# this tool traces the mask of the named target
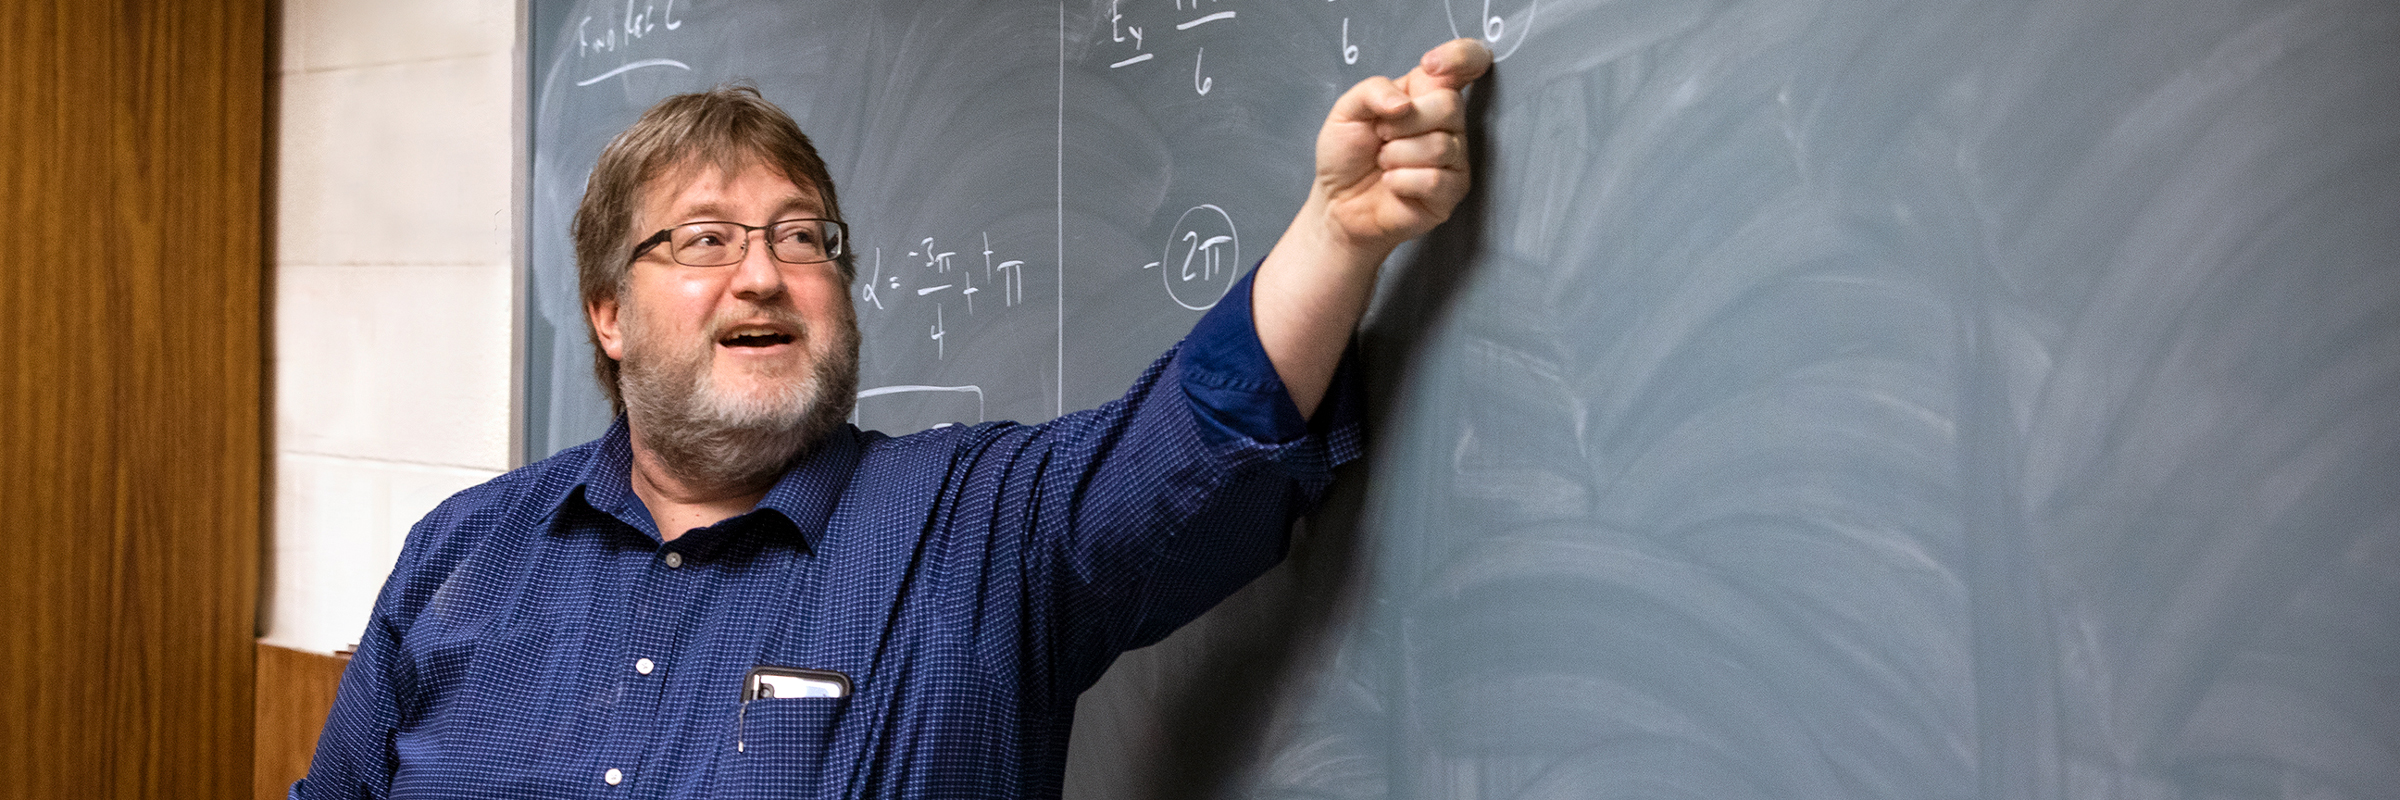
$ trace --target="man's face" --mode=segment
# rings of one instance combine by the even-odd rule
[[[838,263],[786,264],[773,260],[762,234],[754,233],[739,264],[697,268],[676,263],[664,244],[649,250],[631,266],[618,299],[598,301],[588,308],[602,349],[623,363],[623,390],[640,432],[674,437],[683,431],[641,431],[641,425],[688,427],[792,427],[835,410],[846,416],[855,373],[857,332]],[[647,187],[633,235],[644,238],[658,230],[695,221],[722,220],[758,226],[785,219],[825,215],[816,190],[795,185],[770,167],[754,164],[732,175],[711,164],[668,172]]]

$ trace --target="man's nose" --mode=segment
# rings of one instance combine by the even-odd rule
[[[731,289],[737,297],[752,300],[764,300],[781,294],[785,288],[783,275],[779,265],[773,258],[763,230],[745,231],[744,253],[741,260],[731,267],[734,271]],[[754,245],[748,239],[756,235],[759,239]]]

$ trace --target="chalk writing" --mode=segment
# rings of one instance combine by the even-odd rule
[[[862,302],[873,304],[879,311],[884,308],[877,294],[876,283],[881,280],[880,263],[880,246],[874,249],[873,270],[870,278],[865,282],[862,294]],[[897,289],[897,277],[893,281]]]
[[[1138,26],[1118,26],[1123,16],[1117,12],[1119,0],[1111,0],[1112,41],[1120,43],[1127,41],[1126,35],[1130,34],[1136,50],[1142,49],[1143,29]]]
[[[973,394],[977,408],[975,423],[980,423],[988,419],[985,394],[982,388],[976,385],[958,385],[954,386],[903,384],[862,389],[855,396],[860,400],[895,395],[928,393],[937,394]],[[858,421],[858,410],[854,407],[852,417],[853,422]],[[951,423],[944,423],[934,427],[944,427]]]
[[[1177,30],[1187,30],[1211,22],[1235,19],[1238,13],[1234,11],[1221,11],[1180,23],[1175,26]]]
[[[938,272],[948,272],[950,268],[950,258],[956,255],[955,251],[934,253],[934,238],[928,237],[921,241],[924,248],[922,256],[927,259],[926,266],[934,269]],[[908,254],[915,257],[921,254],[916,251],[912,251]]]
[[[984,247],[982,251],[986,267],[985,274],[987,283],[993,280],[996,272],[999,279],[1002,283],[1002,296],[1005,306],[1013,306],[1022,302],[1022,260],[1005,260],[995,266],[992,259],[996,252],[992,249],[988,232],[983,234]],[[968,289],[969,294],[976,290]],[[970,312],[972,306],[970,297]]]
[[[1482,39],[1493,49],[1495,60],[1504,60],[1523,44],[1530,32],[1538,0],[1443,0],[1453,36],[1476,36]]]
[[[1126,68],[1154,60],[1160,54],[1146,48],[1145,27],[1128,18],[1132,0],[1110,0],[1111,43],[1129,45],[1129,50],[1111,54],[1110,69]],[[1226,29],[1240,18],[1239,9],[1219,7],[1220,0],[1204,0],[1208,4],[1204,10],[1203,0],[1172,0],[1173,17],[1165,21],[1173,30],[1187,36],[1197,36],[1203,33],[1202,28]],[[1214,79],[1205,72],[1205,48],[1196,44],[1193,51],[1192,86],[1196,94],[1206,96],[1214,89]]]
[[[1211,203],[1190,208],[1177,220],[1161,260],[1144,265],[1145,270],[1171,263],[1178,267],[1161,270],[1162,281],[1171,299],[1190,310],[1205,310],[1215,305],[1230,287],[1235,268],[1241,263],[1238,236],[1231,218],[1222,208]]]
[[[861,313],[907,313],[926,324],[927,341],[935,346],[937,360],[946,358],[947,340],[952,334],[973,337],[973,327],[949,330],[948,302],[959,302],[970,318],[989,309],[990,294],[996,293],[1005,309],[1025,304],[1024,260],[1007,258],[1004,245],[996,244],[988,232],[978,233],[983,267],[979,275],[970,261],[961,262],[958,251],[941,247],[946,237],[921,236],[913,247],[904,250],[910,267],[891,274],[882,271],[881,247],[874,248],[869,275],[857,289]]]
[[[936,303],[935,310],[935,319],[930,328],[930,338],[937,346],[937,360],[946,358],[943,347],[946,331],[942,321],[942,307]]]
[[[685,21],[675,14],[675,0],[665,0],[663,7],[657,3],[640,0],[627,0],[621,19],[611,22],[587,15],[575,27],[577,60],[617,54],[644,39],[680,29]],[[646,58],[618,63],[595,75],[575,82],[576,86],[588,86],[635,70],[657,67],[670,67],[688,71],[692,68],[683,62],[666,58]]]
[[[1023,303],[1023,267],[1025,262],[1021,260],[1002,261],[998,266],[1003,283],[1002,287],[1004,303],[1010,307]]]

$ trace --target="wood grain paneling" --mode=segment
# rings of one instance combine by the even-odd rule
[[[267,0],[81,2],[77,0],[13,0],[0,4],[0,267],[0,513],[10,522],[0,541],[0,647],[10,662],[0,673],[0,798],[225,798],[250,791],[254,639],[264,472],[262,185]]]
[[[332,707],[348,658],[294,650],[260,643],[257,648],[256,747],[253,772],[254,796],[259,800],[281,800],[294,782],[306,776],[320,731]]]

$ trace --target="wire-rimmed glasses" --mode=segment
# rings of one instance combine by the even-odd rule
[[[840,221],[818,218],[795,218],[774,221],[765,226],[754,226],[728,221],[696,221],[660,230],[637,245],[632,251],[631,260],[637,260],[653,248],[665,244],[671,260],[687,266],[712,267],[739,263],[746,255],[750,231],[764,231],[772,260],[789,264],[811,264],[835,260],[843,256],[847,236],[846,225]]]

